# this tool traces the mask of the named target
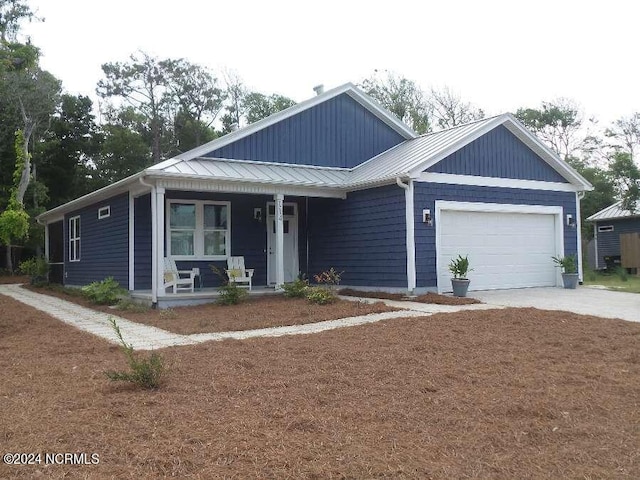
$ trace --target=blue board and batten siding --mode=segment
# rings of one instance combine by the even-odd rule
[[[134,199],[134,290],[150,290],[152,287],[152,252],[151,248],[152,242],[151,196],[151,194],[147,194]]]
[[[326,270],[332,267],[339,271],[343,271],[342,284],[352,286],[383,287],[407,287],[406,268],[406,235],[404,190],[394,185],[349,193],[346,200],[330,199],[309,199],[309,236],[310,270],[313,274]]]
[[[559,206],[563,207],[563,219],[567,214],[576,215],[576,200],[574,192],[561,192],[538,190],[460,185],[427,183],[415,183],[415,231],[417,287],[433,287],[437,286],[435,221],[431,227],[422,222],[422,209],[429,209],[435,213],[435,200],[526,205]],[[568,226],[563,222],[564,245],[565,255],[577,254],[577,228]]]
[[[65,284],[78,286],[101,280],[108,276],[112,276],[123,288],[128,288],[128,265],[129,195],[125,193],[65,215],[64,239],[65,243]],[[69,258],[69,219],[76,216],[80,216],[80,260],[71,262]],[[110,217],[98,219],[98,208],[110,206]]]
[[[427,169],[427,172],[517,179],[567,183],[569,182],[516,137],[505,127],[501,125],[494,129]]]
[[[596,227],[609,226],[613,226],[613,231],[607,232],[597,232],[597,265],[599,269],[603,269],[607,266],[604,256],[621,256],[620,241],[620,235],[627,233],[636,233],[640,232],[640,217],[635,218],[603,220],[596,222]]]
[[[210,157],[268,162],[351,168],[400,143],[406,139],[345,93],[209,153],[204,156]]]

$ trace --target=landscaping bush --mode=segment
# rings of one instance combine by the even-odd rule
[[[294,298],[302,298],[306,297],[307,291],[309,284],[307,280],[300,278],[292,282],[286,283],[283,285],[284,295],[285,297]]]
[[[225,305],[235,305],[240,303],[246,299],[249,293],[243,288],[232,282],[227,282],[226,284],[221,286],[218,290],[220,296],[217,301],[218,304]]]
[[[147,358],[137,359],[135,355],[133,347],[125,342],[123,338],[119,327],[114,319],[110,317],[110,322],[120,342],[124,353],[130,368],[130,372],[116,371],[108,371],[104,373],[111,381],[126,381],[134,384],[142,388],[151,389],[155,389],[159,388],[164,371],[164,363],[162,358],[159,353],[154,352]]]
[[[620,266],[616,268],[614,272],[615,274],[621,281],[626,282],[629,280],[629,274],[626,268]]]
[[[330,269],[314,276],[314,280],[319,284],[324,284],[328,285],[331,290],[336,286],[340,284],[342,273],[343,275],[344,271],[338,273],[332,266]]]
[[[47,277],[49,269],[49,266],[45,258],[40,257],[36,257],[20,262],[19,271],[21,274],[31,276],[31,284],[42,284],[47,283]]]
[[[108,277],[99,282],[93,282],[81,289],[86,298],[97,304],[108,305],[114,304],[127,294],[127,291],[120,287],[119,283],[112,278],[114,277]]]
[[[316,304],[323,305],[335,302],[337,298],[333,290],[325,287],[307,287],[305,295],[308,301]]]

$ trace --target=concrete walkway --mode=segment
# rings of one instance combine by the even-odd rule
[[[502,308],[488,305],[448,306],[406,302],[385,301],[388,305],[403,309],[399,311],[365,315],[302,325],[276,327],[253,330],[185,335],[176,334],[154,327],[136,323],[113,314],[96,311],[52,296],[36,293],[16,285],[0,285],[0,293],[44,312],[66,323],[103,338],[113,343],[119,343],[109,321],[110,317],[115,319],[120,328],[124,340],[138,350],[158,349],[171,346],[186,345],[210,341],[218,341],[226,339],[244,339],[260,337],[272,337],[316,333],[328,330],[398,318],[427,316],[435,313],[494,308]],[[353,297],[341,297],[349,300],[371,302],[378,300],[369,299],[357,299]]]

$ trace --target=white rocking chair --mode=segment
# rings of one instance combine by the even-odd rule
[[[246,284],[241,286],[246,286],[250,291],[252,288],[252,278],[254,273],[254,269],[246,269],[243,255],[242,256],[230,257],[227,260],[228,267],[225,271],[229,279],[229,283]]]
[[[190,270],[178,270],[175,262],[173,259],[164,257],[164,279],[163,292],[168,288],[172,288],[174,294],[180,291],[188,291],[192,293],[194,292],[195,277],[200,273],[198,268],[194,268]]]

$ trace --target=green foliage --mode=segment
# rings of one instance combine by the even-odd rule
[[[344,272],[337,272],[332,266],[330,269],[322,272],[320,274],[314,275],[314,279],[316,283],[328,285],[332,289],[336,286],[340,284],[341,278]]]
[[[119,310],[134,313],[142,313],[150,311],[150,307],[144,304],[137,302],[130,298],[121,298],[116,305],[116,308]]]
[[[39,257],[35,257],[24,261],[20,263],[19,268],[20,273],[24,275],[28,275],[32,277],[46,277],[48,273],[49,269],[48,263],[45,258]]]
[[[558,267],[562,268],[563,273],[572,274],[577,273],[577,259],[576,255],[571,255],[563,257],[556,256],[552,257],[552,259],[556,265]]]
[[[637,206],[640,201],[640,169],[633,159],[631,153],[623,152],[616,152],[612,157],[609,167],[615,182],[618,193],[622,201],[622,208],[630,212],[635,212]]]
[[[621,281],[626,282],[629,280],[629,274],[626,268],[620,266],[615,269],[614,273]]]
[[[0,214],[0,242],[5,245],[10,245],[15,241],[23,240],[27,237],[29,229],[29,215],[21,208],[16,209],[8,209]]]
[[[155,389],[159,388],[161,384],[161,380],[165,370],[163,360],[160,354],[154,352],[147,358],[137,359],[133,347],[125,342],[119,327],[114,318],[110,317],[110,322],[120,343],[130,369],[128,372],[118,371],[108,371],[104,373],[111,381],[124,381],[132,383],[142,388],[151,389]]]
[[[291,99],[281,95],[273,94],[269,96],[256,92],[251,92],[242,100],[247,122],[250,124],[290,107],[297,103]]]
[[[283,284],[284,296],[290,298],[305,298],[309,287],[308,281],[304,279],[299,278],[292,282]]]
[[[218,288],[219,296],[217,303],[223,305],[235,305],[240,303],[244,301],[248,296],[247,290],[237,284],[233,282],[227,282],[227,283]]]
[[[469,264],[468,255],[463,257],[460,253],[457,258],[451,260],[448,267],[450,272],[453,274],[455,279],[465,279],[468,272],[474,270],[469,268]]]
[[[112,277],[108,277],[103,280],[98,282],[93,282],[90,284],[85,286],[81,289],[86,298],[97,304],[101,304],[112,305],[119,301],[127,292]]]
[[[305,291],[305,295],[308,301],[312,303],[323,305],[332,303],[336,301],[337,297],[335,293],[332,289],[325,287],[318,286],[314,287],[309,286]]]

